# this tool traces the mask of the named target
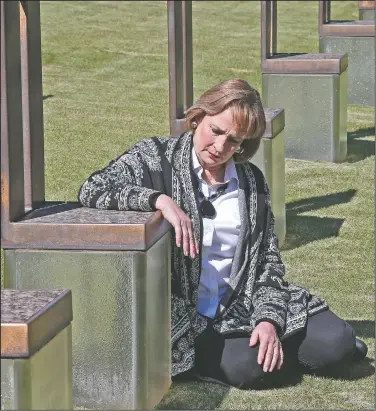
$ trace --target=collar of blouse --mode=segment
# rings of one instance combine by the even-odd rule
[[[235,164],[233,158],[231,158],[227,161],[225,169],[224,180],[223,182],[212,185],[210,188],[215,189],[216,187],[224,184],[230,182],[231,179],[235,179],[237,183],[239,182]],[[192,162],[193,170],[199,181],[202,184],[204,180],[203,179],[202,177],[203,169],[197,157],[194,147],[192,147]]]

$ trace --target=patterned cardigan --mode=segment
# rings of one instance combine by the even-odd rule
[[[262,172],[251,163],[236,164],[239,181],[239,205],[241,220],[240,234],[233,261],[228,287],[221,300],[213,324],[214,329],[222,334],[242,329],[250,333],[259,322],[264,320],[272,322],[277,328],[281,341],[305,327],[307,317],[329,308],[322,298],[312,295],[304,288],[290,284],[283,279],[285,269],[279,254],[277,238],[274,233],[274,218],[271,211],[269,191]],[[145,211],[153,211],[151,198],[157,193],[164,193],[171,197],[192,220],[196,238],[202,240],[202,219],[198,207],[197,188],[191,165],[192,134],[188,132],[177,138],[155,137],[141,140],[131,149],[109,163],[107,167],[93,173],[81,186],[78,197],[83,206],[106,209]],[[177,248],[173,232],[171,237],[172,271],[171,339],[172,347],[172,376],[194,367],[194,338],[205,329],[207,322],[196,310],[201,268],[201,255],[193,259],[185,256],[181,248]]]

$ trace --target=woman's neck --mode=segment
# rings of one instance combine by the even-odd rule
[[[220,167],[213,169],[203,169],[202,176],[202,177],[206,182],[207,184],[211,185],[219,183],[223,183],[224,179],[225,171],[225,164],[224,164]]]

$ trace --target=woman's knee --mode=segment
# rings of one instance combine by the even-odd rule
[[[315,326],[308,330],[306,340],[302,344],[299,350],[299,359],[301,363],[308,366],[313,369],[323,368],[351,357],[354,351],[355,345],[355,333],[352,327],[344,321],[336,317],[335,321],[329,322],[325,325],[323,322],[320,327]]]
[[[326,336],[324,339],[324,346],[326,354],[325,356],[328,364],[333,364],[350,357],[353,354],[355,345],[355,333],[352,327],[347,323],[343,320],[343,326],[333,335]]]
[[[265,374],[262,368],[257,362],[258,354],[258,346],[252,347],[249,346],[249,336],[247,332],[245,335],[235,334],[228,336],[224,339],[224,346],[219,366],[221,374],[228,384],[240,389],[248,389],[258,384],[264,375]]]
[[[251,360],[251,361],[245,359],[241,362],[237,362],[221,364],[221,369],[226,379],[230,385],[239,389],[249,389],[254,387],[258,385],[264,377],[265,373],[260,365]]]

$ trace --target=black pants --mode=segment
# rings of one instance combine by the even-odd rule
[[[266,374],[257,362],[258,346],[250,347],[249,342],[250,337],[248,333],[238,332],[220,336],[209,324],[205,331],[195,339],[196,361],[195,368],[200,375],[218,380],[228,385],[243,389],[251,388],[257,385],[261,380],[266,381],[273,374],[288,372],[292,372],[302,365],[312,370],[316,370],[333,365],[343,360],[351,358],[355,349],[355,333],[352,327],[332,312],[327,310],[309,318],[305,329],[288,338],[282,343],[284,354],[284,363],[280,371],[275,371]]]

